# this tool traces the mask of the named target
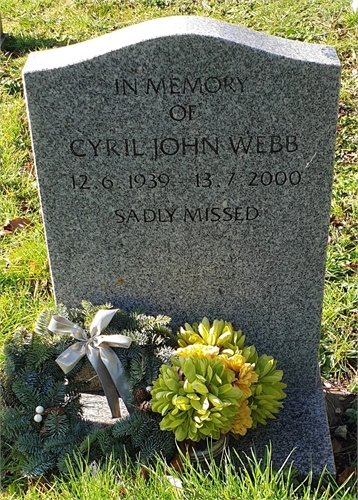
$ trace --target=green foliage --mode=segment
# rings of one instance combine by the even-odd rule
[[[58,352],[58,346],[51,336],[40,336],[23,330],[18,332],[5,345],[6,360],[4,370],[1,374],[1,434],[2,442],[7,444],[8,460],[18,463],[18,468],[22,475],[33,478],[41,475],[55,472],[64,458],[83,438],[88,428],[81,418],[78,388],[71,374],[66,378],[55,362]],[[35,410],[36,406],[42,406],[45,410],[39,423],[34,421]],[[67,344],[61,343],[61,349]]]
[[[159,363],[159,360],[161,364],[170,364],[170,359],[173,355],[174,354],[174,350],[172,347],[168,346],[160,346],[155,352],[155,353]],[[153,381],[155,377],[152,377]]]
[[[247,396],[252,420],[252,427],[256,428],[258,424],[266,425],[268,419],[273,419],[283,406],[282,401],[286,396],[283,390],[287,385],[281,381],[284,373],[276,368],[277,363],[272,356],[264,355],[259,356],[254,346],[245,346],[245,337],[241,331],[235,331],[233,325],[229,322],[215,319],[211,324],[206,317],[201,322],[190,325],[186,323],[180,330],[178,334],[178,344],[183,348],[178,350],[178,354],[186,348],[194,350],[203,346],[211,346],[217,349],[217,354],[227,359],[228,367],[234,370],[239,381],[241,377],[241,368],[239,360],[241,355],[245,358],[244,363],[254,366],[256,383],[250,383],[250,388]]]
[[[238,415],[238,402],[244,399],[241,390],[231,385],[235,377],[234,372],[225,368],[224,363],[219,359],[214,359],[196,356],[190,356],[183,358],[179,356],[171,359],[173,367],[165,365],[161,366],[159,378],[154,382],[152,393],[153,399],[153,411],[160,413],[163,417],[160,423],[160,429],[173,431],[177,440],[181,441],[188,439],[195,441],[205,439],[209,436],[217,440],[221,433],[229,431],[233,421]]]
[[[254,454],[240,456],[235,452],[224,454],[218,464],[213,460],[201,465],[190,459],[188,455],[181,454],[182,468],[180,472],[168,466],[165,460],[158,458],[154,464],[148,465],[141,462],[134,464],[129,461],[117,461],[112,455],[108,455],[101,463],[92,463],[78,454],[72,454],[66,461],[67,473],[55,478],[50,488],[43,486],[40,481],[29,487],[26,493],[19,488],[12,488],[13,496],[1,497],[7,500],[69,500],[111,500],[115,499],[156,500],[216,500],[220,499],[269,500],[356,500],[356,482],[345,482],[339,486],[327,472],[317,481],[313,481],[312,474],[299,478],[291,465],[287,465],[285,470],[274,468],[272,461],[273,450],[267,447],[263,459],[256,458]],[[147,474],[143,474],[143,464],[145,469]],[[289,456],[286,463],[290,462]]]
[[[209,16],[282,37],[335,46],[342,64],[342,77],[337,134],[336,160],[323,315],[320,360],[324,375],[351,380],[356,370],[357,348],[356,254],[357,226],[356,166],[357,162],[357,54],[358,14],[351,11],[350,2],[319,0],[309,2],[249,0],[194,1],[190,0],[69,0],[61,3],[50,0],[0,0],[0,10],[4,28],[9,34],[0,52],[1,80],[0,119],[0,142],[1,158],[0,181],[0,212],[2,225],[8,217],[27,216],[34,223],[23,231],[2,238],[0,252],[0,292],[1,342],[20,326],[30,330],[40,310],[53,304],[53,300],[36,180],[27,167],[33,162],[24,100],[22,90],[21,71],[29,52],[79,42],[156,16],[185,14]],[[189,467],[185,473],[185,495],[189,498],[261,498],[333,498],[357,498],[353,488],[347,495],[343,487],[322,488],[320,484],[311,495],[310,486],[294,493],[288,483],[277,482],[277,477],[261,475],[257,471],[240,482],[235,474],[226,476],[226,482],[213,480],[204,474],[196,477]],[[60,484],[58,492],[44,492],[35,486],[27,498],[59,498],[104,499],[122,495],[117,469],[111,465],[94,476],[87,467],[78,470],[69,482],[67,476]],[[125,476],[129,498],[177,498],[178,491],[168,489],[168,484],[162,479],[165,468],[156,471],[158,480],[152,482],[150,491],[142,477]],[[19,466],[16,461],[9,462],[11,447],[4,440],[2,444],[1,466],[7,477],[17,473]],[[2,391],[11,405],[19,402],[10,385]],[[162,347],[155,353],[167,364],[172,353],[170,348]],[[14,357],[6,361],[14,370],[22,368],[19,359]],[[20,429],[26,429],[27,415],[22,413],[23,422],[16,416]],[[23,494],[19,489],[13,498],[20,498]]]
[[[127,314],[123,311],[118,311],[107,329],[108,333],[114,333],[115,329],[119,325],[122,329],[121,334],[129,336],[132,340],[131,346],[127,350],[116,348],[114,349],[122,364],[130,389],[130,399],[127,401],[128,405],[136,405],[135,394],[137,390],[150,386],[158,376],[159,370],[164,358],[168,360],[168,356],[164,356],[163,352],[172,355],[174,351],[172,346],[175,345],[175,338],[168,326],[170,318],[160,315],[156,317],[148,316],[141,313],[135,313]]]
[[[112,426],[92,431],[80,445],[80,450],[89,462],[103,462],[109,455],[123,463],[136,463],[140,460],[144,465],[153,464],[156,459],[160,456],[164,459],[169,460],[173,458],[176,449],[174,435],[170,432],[164,432],[159,428],[160,416],[151,412],[143,413],[135,409],[130,415],[123,419],[118,421]]]
[[[58,355],[76,341],[70,337],[51,333],[47,328],[53,314],[61,315],[88,329],[98,309],[108,309],[112,305],[96,306],[84,301],[81,309],[68,309],[61,305],[43,311],[36,320],[35,333],[20,328],[5,344],[5,367],[1,377],[3,410],[1,414],[3,439],[8,444],[9,462],[18,461],[20,473],[30,478],[65,470],[65,457],[81,444],[80,449],[91,460],[103,460],[110,454],[122,461],[129,459],[136,461],[140,456],[143,463],[150,463],[157,456],[172,458],[175,449],[173,433],[161,431],[159,425],[160,416],[149,413],[142,413],[135,409],[129,417],[112,426],[91,432],[81,417],[81,406],[79,402],[80,385],[75,382],[75,376],[86,362],[85,357],[65,376],[55,361]],[[103,333],[121,333],[132,337],[132,344],[129,350],[116,349],[123,362],[124,376],[130,385],[133,406],[141,402],[135,399],[135,391],[149,385],[157,376],[162,360],[157,354],[158,349],[171,349],[168,345],[173,339],[168,325],[170,319],[161,315],[156,318],[139,313],[128,314],[120,309]],[[45,410],[39,423],[34,421],[36,406],[42,406]]]
[[[195,323],[190,326],[187,322],[180,330],[178,334],[178,343],[180,347],[184,347],[198,343],[206,345],[219,347],[223,353],[230,355],[234,354],[244,346],[245,338],[241,331],[235,331],[233,325],[229,322],[215,319],[211,325],[210,321],[205,316],[200,323]]]
[[[358,408],[357,399],[355,399],[351,404],[349,408],[346,410],[346,414],[348,418],[349,423],[355,424],[357,427],[358,421]]]
[[[277,369],[277,363],[272,357],[264,354],[258,357],[255,367],[255,372],[258,376],[258,381],[250,387],[252,394],[249,401],[253,423],[252,427],[256,428],[258,424],[266,425],[268,419],[274,419],[279,411],[283,406],[282,400],[287,396],[283,391],[288,385],[282,382],[283,372]]]
[[[34,329],[35,333],[42,335],[51,335],[51,333],[47,328],[53,315],[58,315],[63,316],[67,318],[68,316],[68,310],[63,304],[52,307],[54,308],[47,308],[42,311],[37,318]]]
[[[173,458],[176,449],[174,437],[171,432],[164,432],[159,428],[160,416],[151,412],[145,413],[138,411],[134,411],[131,415],[121,421],[118,421],[113,427],[113,436],[120,442],[122,441],[126,448],[127,454],[131,460],[139,460],[144,464],[153,463],[159,456],[168,460]],[[132,453],[128,452],[132,449]]]

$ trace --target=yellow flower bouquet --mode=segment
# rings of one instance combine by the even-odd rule
[[[263,355],[259,356],[254,346],[245,346],[245,337],[241,331],[236,331],[231,323],[215,319],[212,324],[206,317],[198,324],[185,324],[178,333],[178,346],[171,360],[171,365],[161,365],[159,377],[154,381],[152,391],[152,411],[160,413],[163,417],[160,423],[160,429],[174,432],[177,441],[190,440],[196,442],[208,437],[219,439],[222,434],[230,433],[235,437],[244,436],[249,428],[254,428],[259,424],[266,424],[268,419],[274,418],[283,405],[282,400],[286,396],[283,390],[287,385],[282,382],[283,372],[276,368],[276,362],[271,356]]]

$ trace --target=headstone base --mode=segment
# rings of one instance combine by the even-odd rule
[[[119,418],[112,418],[106,397],[104,395],[94,394],[86,394],[81,394],[81,398],[80,400],[82,405],[83,417],[90,425],[91,430],[103,428],[116,423]],[[121,418],[124,418],[128,415],[128,411],[122,400],[119,400],[121,413]]]
[[[319,476],[325,468],[330,473],[335,474],[335,467],[322,388],[318,387],[315,391],[294,390],[290,391],[286,389],[287,397],[284,401],[284,407],[280,412],[275,420],[269,421],[266,426],[260,426],[254,430],[249,430],[246,436],[242,437],[238,440],[230,439],[230,446],[236,449],[245,463],[245,455],[252,457],[251,451],[255,449],[255,455],[259,459],[264,457],[266,446],[272,443],[272,463],[278,468],[287,461],[287,465],[293,462],[293,466],[297,469],[300,475],[307,475],[311,469],[315,477]],[[83,416],[90,424],[93,430],[112,425],[119,419],[112,418],[110,412],[107,401],[105,396],[93,394],[81,394],[81,401],[83,408]],[[128,416],[128,412],[121,400],[122,417]]]
[[[238,440],[231,439],[230,445],[236,449],[244,460],[244,455],[252,456],[251,450],[255,450],[256,458],[263,458],[265,454],[265,448],[268,444],[272,443],[272,461],[274,466],[279,467],[287,460],[287,464],[293,463],[299,474],[306,475],[312,470],[314,477],[319,476],[325,469],[334,475],[335,467],[322,388],[318,386],[316,390],[311,391],[303,390],[285,390],[287,397],[284,401],[284,407],[280,412],[275,420],[269,421],[266,426],[260,426],[253,430],[249,430],[246,435]]]

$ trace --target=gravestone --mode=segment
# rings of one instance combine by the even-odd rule
[[[334,467],[319,377],[318,352],[331,193],[340,67],[334,48],[281,39],[211,19],[182,16],[149,21],[77,45],[31,54],[24,69],[24,81],[49,257],[56,301],[74,307],[83,299],[98,303],[108,302],[127,309],[142,308],[148,314],[168,314],[174,329],[184,322],[194,322],[205,316],[230,320],[246,334],[248,342],[255,344],[259,352],[273,355],[284,372],[288,396],[277,420],[248,434],[239,443],[240,449],[249,449],[253,441],[258,449],[272,440],[275,460],[280,464],[295,446],[292,457],[299,470],[321,472],[325,464],[333,472]]]

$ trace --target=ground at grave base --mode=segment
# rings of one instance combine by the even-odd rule
[[[323,466],[326,460],[331,472],[336,471],[336,479],[340,485],[352,474],[357,474],[357,432],[355,420],[347,414],[346,410],[351,408],[356,396],[350,393],[342,386],[323,380],[323,392],[327,416],[324,410],[324,405],[317,404],[317,394],[307,398],[307,408],[300,408],[301,416],[300,422],[302,432],[306,427],[306,442],[308,447],[312,446],[312,437],[318,446],[316,451],[320,458],[315,466],[317,474]],[[93,423],[94,428],[99,428],[114,424],[117,419],[112,419],[105,396],[99,392],[90,394],[82,394],[81,399],[84,411],[84,418]],[[276,446],[273,446],[273,451],[276,455],[276,459],[283,462],[291,450],[289,448],[295,445],[292,441],[286,442],[281,454],[276,452],[277,444],[282,441],[279,431],[276,433]],[[294,458],[300,463],[301,473],[308,465],[302,460],[307,450],[304,443]],[[253,433],[267,434],[267,429],[272,431],[272,427],[281,428],[280,419],[270,422],[268,426],[256,429]],[[284,419],[283,426],[287,426],[294,414],[297,416],[297,409],[290,408]],[[316,401],[314,405],[313,417],[317,417],[317,408],[319,417],[317,421],[312,420],[307,409],[312,401]],[[240,446],[250,447],[250,438],[240,439]],[[125,406],[121,405],[122,417],[127,416]],[[330,464],[331,448],[333,449],[334,462]],[[255,441],[267,442],[263,434],[261,439],[255,439]],[[318,426],[322,425],[322,429],[312,429],[312,426]],[[233,441],[233,445],[238,448],[238,442]],[[329,435],[327,431],[327,419],[328,417]],[[320,408],[324,411],[319,412]]]
[[[333,381],[322,380],[329,427],[338,483],[341,484],[352,474],[358,476],[357,459],[357,410],[353,407],[357,408],[357,395],[349,392],[345,386]],[[353,415],[355,411],[355,419]]]

